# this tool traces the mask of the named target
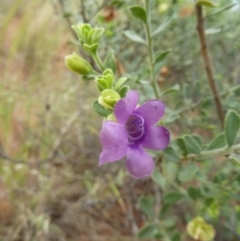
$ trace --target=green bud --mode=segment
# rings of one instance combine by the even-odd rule
[[[111,69],[106,69],[105,71],[104,69],[103,75],[96,78],[96,82],[99,90],[102,91],[106,89],[111,89],[113,88],[114,76],[114,75]]]
[[[111,89],[106,89],[102,91],[101,94],[98,99],[98,103],[107,109],[108,109],[112,110],[117,102],[121,99],[120,95],[118,93]]]
[[[65,57],[65,63],[68,69],[79,74],[84,75],[90,74],[92,71],[92,66],[85,60],[79,56],[75,53],[68,55]]]
[[[98,43],[101,39],[102,36],[104,32],[104,29],[102,28],[94,28],[94,31],[91,37],[92,43]]]
[[[197,217],[193,219],[187,224],[187,231],[190,236],[197,240],[202,241],[212,241],[215,235],[215,231],[212,225],[209,224],[205,222],[205,220],[201,217]]]
[[[107,81],[102,77],[97,77],[96,79],[97,85],[99,90],[102,91],[109,88],[108,85]]]
[[[96,54],[99,44],[97,43],[90,45],[84,43],[83,45],[83,49],[90,54]]]
[[[104,29],[102,28],[92,28],[90,24],[86,24],[80,23],[76,25],[73,25],[72,27],[81,41],[83,43],[81,44],[86,44],[90,46],[94,44],[98,44],[104,32]]]

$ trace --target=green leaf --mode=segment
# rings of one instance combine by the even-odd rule
[[[231,147],[234,143],[237,136],[238,131],[240,126],[240,120],[239,116],[235,111],[231,110],[229,110],[225,118],[224,128],[227,142],[229,147]]]
[[[126,77],[122,77],[115,83],[114,87],[114,91],[115,89],[116,91],[129,79]]]
[[[124,98],[129,90],[129,86],[123,86],[119,88],[117,92],[118,92],[122,99],[123,98]]]
[[[190,197],[195,201],[198,199],[199,195],[199,190],[197,188],[193,187],[189,187],[187,191],[189,196]]]
[[[178,163],[176,162],[172,162],[165,160],[163,160],[162,165],[162,172],[164,176],[167,181],[168,186],[169,185],[175,181],[177,173],[178,173]]]
[[[199,144],[195,139],[195,138],[190,135],[187,135],[183,136],[183,137],[187,151],[188,151],[188,153],[200,154],[201,152],[201,148]]]
[[[152,36],[154,36],[160,33],[161,32],[166,29],[166,28],[173,19],[173,17],[170,18],[162,23],[153,33]]]
[[[173,50],[167,50],[163,52],[157,54],[157,56],[154,61],[154,65],[155,64],[162,62],[166,59],[167,55]]]
[[[129,10],[134,17],[139,19],[145,23],[147,22],[147,16],[145,10],[140,6],[136,6],[138,5],[129,7]]]
[[[240,164],[240,155],[236,154],[234,154],[234,153],[230,155],[229,159],[235,161],[239,166]]]
[[[111,111],[110,111],[106,109],[97,102],[99,101],[95,101],[94,103],[93,101],[93,107],[96,112],[100,115],[106,117],[110,114],[111,114]]]
[[[180,241],[181,240],[181,236],[179,232],[177,231],[175,231],[171,239],[171,241]]]
[[[179,157],[171,146],[170,146],[164,150],[163,153],[163,154],[167,161],[177,162],[179,159]]]
[[[161,92],[161,96],[163,96],[172,92],[175,92],[180,90],[180,85],[179,84],[175,84],[174,86],[166,90],[162,93]]]
[[[138,238],[143,239],[150,238],[154,238],[156,234],[159,234],[159,229],[157,225],[152,223],[153,224],[148,224],[141,229],[138,234]]]
[[[161,226],[165,226],[164,227],[169,229],[174,228],[174,227],[176,224],[178,218],[176,217],[178,216],[172,215],[168,215],[163,221],[162,219]]]
[[[221,148],[227,145],[225,135],[225,133],[221,133],[215,137],[210,143],[207,148],[207,150],[212,150]]]
[[[178,175],[178,179],[182,182],[185,182],[191,180],[197,172],[198,170],[198,168],[195,163],[192,162],[187,165],[183,166],[182,167],[182,168]]]
[[[181,138],[177,138],[176,141],[178,146],[181,150],[183,153],[183,155],[187,155],[187,151],[186,146],[184,139],[180,137]]]
[[[208,35],[216,34],[217,33],[221,32],[221,29],[219,28],[209,28],[205,30],[205,34]]]
[[[163,218],[167,215],[168,215],[172,208],[172,204],[167,203],[163,205],[162,205],[159,216],[159,218]]]
[[[198,144],[200,146],[202,146],[202,140],[201,136],[195,134],[193,135],[192,136]]]
[[[153,196],[149,196],[151,195],[144,197],[142,197],[140,198],[139,203],[140,209],[147,215],[149,216],[147,217],[151,217],[153,216],[154,206],[154,200]]]
[[[151,177],[152,177],[153,181],[157,184],[163,189],[165,189],[166,185],[166,180],[163,176],[162,173],[161,173],[156,169],[155,169]]]
[[[218,6],[216,3],[210,0],[198,0],[196,3],[197,5],[210,7],[214,7]]]
[[[182,198],[184,196],[180,193],[175,191],[171,191],[171,192],[166,193],[163,198],[164,202],[170,204],[172,204],[176,202]]]
[[[145,40],[136,33],[134,31],[128,30],[123,32],[126,37],[127,37],[134,42],[137,42],[142,44],[146,44]]]
[[[205,207],[209,207],[214,203],[215,199],[211,197],[210,197],[206,199],[205,198],[204,205],[205,203]]]

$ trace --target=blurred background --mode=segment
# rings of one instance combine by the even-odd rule
[[[0,241],[7,241],[56,241],[112,241],[134,240],[133,236],[146,222],[147,218],[140,210],[138,203],[139,197],[149,194],[158,195],[157,186],[151,179],[135,180],[127,175],[123,162],[98,168],[98,156],[101,150],[99,136],[102,120],[92,109],[92,103],[99,94],[95,86],[91,81],[82,81],[80,77],[66,69],[63,58],[74,51],[81,53],[76,37],[70,26],[79,22],[88,22],[94,26],[106,28],[100,54],[104,56],[109,48],[114,49],[119,75],[130,74],[145,81],[147,69],[145,59],[147,50],[133,43],[122,34],[124,30],[133,29],[143,37],[142,25],[131,17],[126,9],[132,4],[139,4],[140,1],[80,0],[0,0]],[[163,97],[168,106],[176,110],[180,106],[185,106],[200,99],[209,92],[199,50],[198,36],[195,30],[195,18],[193,6],[186,1],[172,1],[153,1],[152,10],[152,19],[154,27],[173,16],[175,17],[156,39],[155,47],[160,50],[173,49],[167,61],[159,72],[159,84],[163,90],[177,84],[181,86],[181,90],[177,95]],[[226,91],[232,86],[240,84],[240,18],[239,1],[236,5],[229,10],[208,19],[208,34],[214,67],[221,91]],[[206,138],[210,138],[214,130],[211,122],[212,114],[210,110],[201,115],[193,111],[181,118],[175,117],[169,109],[165,122],[174,138],[186,129],[190,132],[200,133],[204,132]],[[142,101],[151,97],[153,93],[143,82],[137,82],[135,87],[143,91]],[[239,95],[231,102],[232,95],[227,95],[225,107],[239,109]],[[175,215],[181,216],[187,208],[183,204]],[[227,0],[221,0],[220,4],[229,4]],[[179,226],[180,231],[184,226],[184,221]],[[233,236],[232,240],[240,240]],[[210,106],[214,103],[205,102]]]

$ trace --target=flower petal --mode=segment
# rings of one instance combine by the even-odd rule
[[[146,129],[146,135],[144,139],[141,144],[142,144],[143,147],[155,150],[162,150],[166,148],[169,144],[170,140],[170,134],[167,128],[166,128],[162,126],[151,126]]]
[[[101,165],[105,163],[117,161],[118,160],[125,156],[127,152],[128,142],[127,135],[124,126],[118,123],[117,123],[110,121],[104,121],[102,129],[100,135],[100,141],[103,147],[103,149],[99,156],[100,162],[99,160],[99,165]]]
[[[119,123],[124,124],[126,122],[130,115],[136,107],[138,102],[138,93],[135,91],[132,90],[127,93],[126,97],[118,101],[114,109],[114,114]]]
[[[126,164],[128,172],[134,177],[137,178],[143,178],[143,177],[151,175],[154,169],[154,162],[150,155],[144,150],[140,147],[128,147],[127,154],[127,162]]]
[[[147,125],[152,125],[156,123],[160,119],[161,119],[164,114],[165,110],[165,106],[163,102],[159,100],[149,100],[135,110],[134,113],[136,113],[143,117],[144,120]]]

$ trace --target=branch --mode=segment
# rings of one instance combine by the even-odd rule
[[[81,2],[81,7],[80,16],[81,14],[84,22],[84,23],[88,23],[89,22],[85,13],[85,9],[84,0],[79,1]]]
[[[228,157],[233,152],[239,151],[240,149],[240,143],[229,148],[228,146],[227,146],[220,148],[212,150],[204,151],[199,154],[191,154],[184,156],[181,157],[180,160],[183,161],[191,159],[198,159],[208,158],[214,156],[223,156]]]
[[[207,44],[207,42],[204,29],[204,20],[202,11],[202,7],[196,4],[195,9],[196,9],[197,25],[197,29],[201,46],[201,53],[204,61],[205,69],[207,74],[209,85],[213,94],[216,107],[218,116],[221,124],[222,129],[224,125],[224,114],[222,105],[219,93],[217,88],[216,83],[213,72],[213,68],[211,63],[210,56]]]

